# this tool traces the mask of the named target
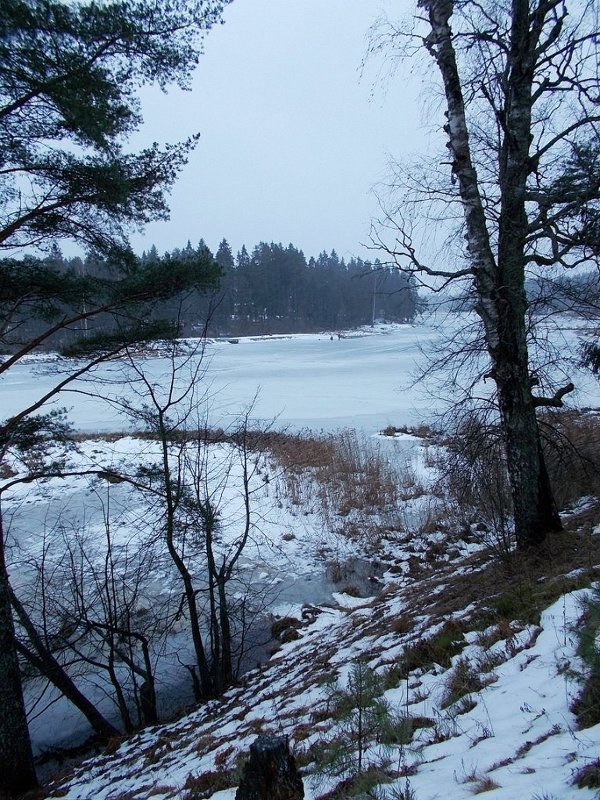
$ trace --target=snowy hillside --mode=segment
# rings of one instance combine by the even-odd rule
[[[589,523],[597,511],[585,505],[566,520],[570,531],[550,544],[552,567],[520,563],[521,579],[506,572],[470,542],[433,533],[390,537],[378,554],[385,570],[369,599],[336,593],[334,605],[301,608],[278,626],[282,642],[268,664],[246,675],[239,687],[172,724],[160,726],[112,745],[104,755],[86,763],[49,788],[46,796],[100,800],[132,798],[233,798],[241,761],[258,733],[288,734],[297,761],[302,767],[307,797],[319,797],[338,787],[338,796],[362,794],[400,799],[467,798],[482,791],[499,800],[555,800],[596,797],[595,789],[578,789],[572,782],[580,769],[598,762],[600,724],[580,730],[570,707],[581,686],[584,667],[577,655],[576,625],[586,591],[576,589],[600,570],[600,536],[589,534]],[[375,726],[363,753],[363,774],[360,785],[345,779],[352,771],[329,757],[336,747],[353,747],[351,712],[341,712],[340,696],[360,706],[352,692],[357,680],[357,665],[364,675],[379,676],[378,689],[363,702],[367,710],[380,690],[387,704],[387,735]]]

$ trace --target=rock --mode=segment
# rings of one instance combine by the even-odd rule
[[[250,757],[245,766],[242,778],[236,794],[236,800],[302,800],[304,796],[304,789],[302,780],[297,770],[294,758],[289,751],[289,743],[288,738],[283,736],[261,735],[250,745]]]
[[[294,628],[289,628],[284,630],[280,636],[280,640],[282,644],[290,642],[295,641],[301,638],[301,634]]]
[[[313,623],[317,616],[323,613],[323,609],[318,607],[305,604],[302,608],[301,615],[303,620]]]
[[[287,641],[283,638],[290,630],[294,630],[301,626],[301,621],[293,617],[285,616],[287,617],[278,618],[274,620],[271,626],[271,633],[272,637],[281,641]],[[299,638],[298,636],[294,638]]]

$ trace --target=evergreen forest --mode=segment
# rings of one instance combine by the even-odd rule
[[[193,289],[166,299],[160,306],[160,319],[171,321],[182,336],[207,335],[217,337],[330,331],[334,332],[383,320],[390,322],[411,322],[419,309],[419,298],[413,281],[395,268],[353,257],[347,261],[333,250],[307,259],[302,251],[295,246],[260,242],[250,253],[244,245],[235,257],[227,240],[223,239],[214,255],[202,239],[195,249],[190,242],[183,248],[160,255],[154,245],[135,260],[140,268],[158,268],[165,277],[169,275],[169,265],[177,266],[200,257],[204,263],[219,267],[218,287],[209,293]],[[86,312],[86,281],[112,281],[114,269],[109,256],[94,254],[66,258],[54,244],[47,257],[30,265],[48,269],[50,275],[69,276],[81,289],[81,297],[73,291],[64,310],[71,312]],[[46,342],[46,348],[69,351],[87,337],[96,341],[120,323],[118,317],[109,312],[82,319],[80,324],[61,330]],[[44,318],[24,312],[23,319],[2,337],[2,344],[8,351],[44,327]]]

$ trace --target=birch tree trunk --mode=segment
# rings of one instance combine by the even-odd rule
[[[517,542],[522,547],[535,546],[542,542],[548,532],[561,528],[542,452],[533,396],[526,336],[525,249],[528,226],[526,203],[527,181],[531,167],[529,153],[532,125],[532,88],[534,75],[536,36],[530,29],[528,0],[513,0],[508,67],[508,87],[505,112],[505,133],[500,153],[499,178],[501,197],[498,248],[498,276],[497,301],[499,324],[497,348],[491,350],[494,377],[498,388],[499,403],[506,442],[507,460],[512,489]]]
[[[502,113],[503,138],[499,154],[498,179],[501,201],[497,253],[495,257],[470,146],[468,122],[450,21],[454,10],[454,0],[422,0],[420,5],[427,10],[431,31],[424,43],[439,67],[444,86],[448,121],[445,127],[453,160],[452,169],[457,181],[465,218],[467,243],[477,297],[476,309],[483,322],[486,344],[492,365],[491,374],[496,383],[513,502],[516,540],[521,549],[538,546],[550,531],[561,528],[542,452],[530,373],[526,332],[525,249],[528,224],[526,212],[526,184],[530,169],[529,147],[531,139],[532,89],[536,40],[530,29],[529,4],[526,0],[513,0],[505,94],[506,103]]]

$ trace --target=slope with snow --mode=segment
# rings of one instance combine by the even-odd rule
[[[241,685],[175,723],[147,730],[115,746],[105,755],[88,762],[49,788],[47,796],[77,799],[208,797],[232,800],[239,777],[238,762],[258,733],[288,734],[295,755],[302,765],[307,798],[322,796],[340,782],[340,776],[319,774],[318,758],[344,729],[331,701],[331,682],[347,685],[354,665],[362,661],[382,677],[386,700],[393,713],[413,720],[414,734],[409,744],[382,744],[373,739],[365,751],[366,762],[380,766],[379,797],[431,800],[442,797],[467,798],[480,791],[498,800],[592,798],[596,791],[572,785],[574,773],[599,757],[600,725],[580,731],[569,706],[579,690],[583,667],[576,654],[575,629],[585,589],[568,591],[544,609],[538,622],[493,620],[494,597],[512,583],[479,547],[456,538],[440,552],[438,535],[412,533],[388,541],[380,555],[387,567],[373,598],[358,598],[338,593],[332,606],[298,609],[297,637],[282,645],[267,664],[245,676]],[[415,653],[427,652],[424,643],[449,630],[454,641],[440,664],[433,658],[414,662]],[[454,700],[448,696],[459,674],[473,683]],[[565,581],[567,586],[600,571],[578,567]],[[405,675],[400,668],[408,652],[414,661]],[[569,523],[576,541],[578,521],[574,516]]]

